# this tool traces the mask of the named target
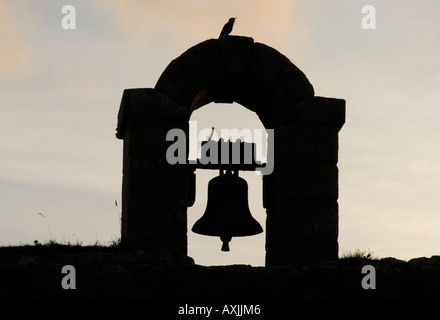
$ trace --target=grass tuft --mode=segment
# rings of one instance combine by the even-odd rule
[[[353,251],[344,252],[341,256],[340,259],[361,259],[374,260],[378,260],[377,256],[369,249],[365,250],[356,249]]]

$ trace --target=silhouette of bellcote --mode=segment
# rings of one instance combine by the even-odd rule
[[[228,22],[224,25],[221,31],[219,38],[226,35],[230,34],[231,30],[232,31],[234,23],[236,18],[230,18]]]

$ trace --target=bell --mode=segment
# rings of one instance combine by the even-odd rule
[[[220,169],[220,175],[210,180],[208,187],[208,197],[207,206],[204,215],[192,226],[192,231],[199,234],[213,236],[219,236],[223,243],[221,251],[229,251],[229,242],[232,237],[247,236],[259,234],[263,231],[262,227],[251,215],[248,205],[248,186],[246,180],[238,176],[238,171],[235,171],[233,175],[229,169],[225,174]]]

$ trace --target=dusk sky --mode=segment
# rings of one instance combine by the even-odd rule
[[[231,34],[247,36],[276,49],[303,71],[314,87],[316,96],[346,99],[346,122],[339,134],[339,254],[358,249],[371,251],[380,258],[390,256],[405,260],[416,257],[440,255],[440,2],[436,0],[349,0],[276,0],[272,1],[240,0],[184,0],[180,1],[138,0],[44,0],[0,0],[0,245],[32,244],[34,240],[44,243],[52,239],[62,243],[106,244],[120,237],[119,211],[121,206],[122,168],[122,141],[115,137],[119,106],[124,88],[152,88],[169,63],[189,48],[207,39],[217,38],[223,25],[231,17],[238,17]],[[188,210],[188,255],[201,265],[236,264],[264,265],[265,234],[243,238],[232,238],[228,254],[220,251],[220,239],[193,234],[190,229],[206,208],[207,183],[218,172],[197,170],[197,203]],[[264,128],[256,114],[235,103],[231,105],[210,104],[194,112],[191,118],[199,128]],[[262,207],[261,177],[249,172],[241,174],[249,183],[249,204],[253,215],[265,229],[265,211]],[[72,5],[76,12],[76,29],[62,29],[63,5]],[[362,25],[364,5],[373,5],[376,11],[376,29],[365,30]]]

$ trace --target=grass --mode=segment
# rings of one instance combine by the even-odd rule
[[[374,260],[378,260],[378,259],[375,255],[370,249],[366,250],[354,249],[356,250],[352,251],[345,252],[341,255],[340,259],[359,259]]]
[[[44,243],[41,243],[36,239],[33,244],[26,244],[14,245],[0,246],[0,254],[5,254],[9,253],[15,254],[50,253],[54,254],[71,253],[78,253],[95,251],[100,250],[118,252],[121,248],[121,243],[120,238],[116,238],[111,240],[107,245],[102,244],[97,241],[93,244],[84,246],[81,241],[77,239],[76,243],[66,242],[68,243],[61,243],[56,241],[52,239]]]
[[[121,249],[121,237],[111,239],[106,245],[100,244],[97,240],[94,244],[83,246],[83,242],[79,240],[75,234],[72,235],[76,238],[76,243],[67,242],[61,242],[57,241],[53,234],[47,217],[41,212],[35,213],[44,219],[50,235],[50,240],[44,243],[39,242],[38,240],[34,240],[32,245],[28,243],[15,245],[0,245],[0,253],[33,253],[37,252],[42,253],[65,253],[91,251],[99,249],[102,250],[117,250]],[[116,199],[114,202],[117,213],[119,224],[121,228],[121,211],[119,208]]]
[[[55,240],[54,239],[50,226],[46,217],[43,213],[38,212],[35,214],[37,214],[44,218],[46,222],[46,224],[50,233],[51,237],[51,240]]]

